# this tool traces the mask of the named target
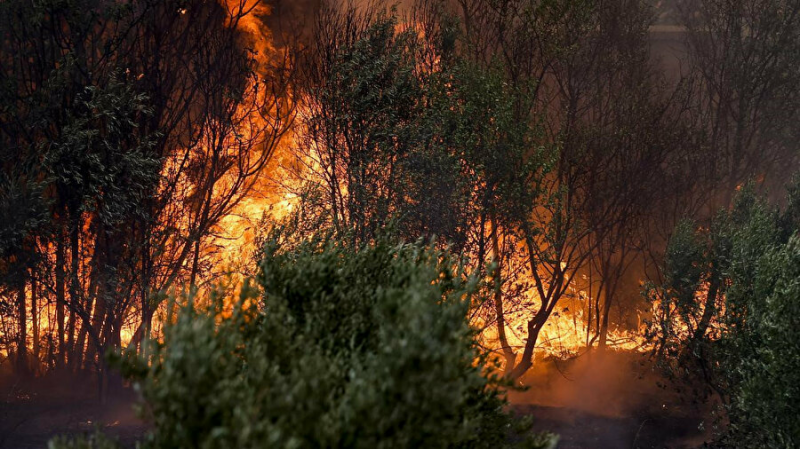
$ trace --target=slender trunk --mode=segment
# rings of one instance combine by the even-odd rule
[[[709,289],[706,298],[703,314],[694,331],[690,340],[680,355],[680,358],[688,362],[694,359],[699,366],[707,383],[713,386],[712,377],[713,368],[709,366],[705,355],[706,349],[704,342],[706,333],[716,312],[716,301],[719,289],[719,277],[713,276],[710,282]]]
[[[145,342],[149,339],[153,312],[150,302],[150,293],[148,269],[144,267],[143,274],[143,280],[140,294],[141,308],[141,320],[129,343],[129,347],[132,346],[137,347],[141,352],[142,357],[146,355],[145,351],[146,347]],[[147,258],[145,255],[143,263],[147,263]]]
[[[491,226],[492,226],[491,236],[492,240],[492,247],[496,263],[494,275],[494,295],[493,300],[495,308],[497,331],[503,354],[506,360],[505,371],[507,373],[512,372],[515,366],[516,360],[516,355],[508,342],[505,326],[502,289],[502,260],[499,248],[497,225],[496,221],[492,220]]]
[[[89,323],[85,322],[82,322],[78,335],[76,348],[77,354],[77,361],[76,365],[78,369],[82,368],[84,363],[86,352],[86,339]],[[90,295],[87,301],[86,310],[91,316],[94,305],[93,297],[96,295]]]
[[[607,342],[609,323],[609,318],[612,301],[613,297],[607,284],[605,293],[604,297],[602,315],[599,332],[599,337],[598,348],[602,350],[607,347]]]
[[[692,341],[697,342],[703,339],[712,319],[716,312],[716,300],[719,288],[719,278],[715,275],[711,281],[709,286],[709,290],[707,295],[703,314],[693,335]]]
[[[31,276],[31,316],[32,322],[33,344],[33,352],[34,370],[38,371],[39,367],[40,347],[39,311],[38,310],[38,288],[36,280]]]
[[[141,317],[140,332],[137,331],[139,340],[133,342],[138,345],[140,341],[145,343],[150,335],[152,315],[150,304],[150,269],[149,248],[147,245],[148,240],[145,237],[145,243],[142,260],[143,276],[141,291]],[[146,356],[145,345],[141,345],[142,356]]]
[[[480,219],[480,227],[478,243],[477,256],[477,269],[481,276],[483,276],[485,267],[484,265],[486,249],[485,248],[486,244],[485,231],[485,225],[486,221],[485,216],[482,212]]]
[[[595,322],[595,333],[592,338],[590,342],[591,347],[599,337],[601,324],[601,304],[602,292],[605,287],[605,282],[601,275],[600,284],[597,293],[594,300]]]
[[[590,262],[589,267],[589,282],[587,304],[587,308],[586,335],[586,347],[590,349],[590,337],[592,318],[592,290],[593,286],[592,271],[592,265]]]
[[[113,370],[108,366],[105,351],[98,351],[99,365],[98,379],[99,397],[101,404],[107,404],[110,393],[118,392],[122,389],[123,383],[122,377],[117,371]],[[103,329],[101,334],[105,342],[105,348],[121,348],[121,326],[123,316],[115,314],[112,308],[106,307],[106,311]]]
[[[145,349],[145,343],[150,336],[150,334],[152,323],[152,312],[148,304],[145,303],[142,309],[141,322],[132,337],[128,347],[134,346],[139,348],[142,356],[146,356]]]
[[[508,375],[511,379],[518,379],[528,371],[533,365],[533,360],[535,347],[540,332],[547,318],[541,318],[545,315],[543,311],[540,311],[533,319],[528,322],[527,327],[528,338],[527,338],[524,350],[519,362],[515,367]]]
[[[152,319],[152,312],[148,300],[143,298],[142,302],[141,317],[141,321],[133,335],[128,347],[133,346],[140,347],[143,357],[144,355],[144,342],[149,339]]]
[[[198,273],[199,269],[200,238],[198,238],[194,244],[194,251],[192,263],[192,267],[190,277],[190,288],[194,289],[196,285],[196,277]]]
[[[97,273],[95,277],[96,287],[96,293],[94,303],[94,312],[91,316],[91,320],[85,323],[88,332],[93,332],[97,337],[97,341],[89,345],[86,358],[87,363],[94,362],[98,372],[98,377],[101,382],[104,375],[104,361],[103,352],[108,345],[108,341],[105,326],[107,318],[110,290],[108,283],[108,272],[105,268],[108,264],[108,250],[107,241],[98,234],[98,237],[95,242]],[[102,397],[102,387],[101,389],[101,399]]]
[[[603,349],[607,347],[607,343],[609,327],[609,319],[610,311],[618,289],[621,279],[625,272],[625,262],[627,255],[627,251],[623,248],[620,252],[620,259],[615,263],[610,261],[610,257],[605,263],[610,267],[604,270],[605,286],[605,295],[602,322],[600,332],[600,337],[599,348]]]
[[[23,278],[18,286],[18,296],[17,300],[19,325],[17,348],[17,372],[22,376],[26,376],[28,373],[27,348],[27,326],[26,303],[26,296],[25,292],[26,282]]]
[[[498,338],[506,361],[505,372],[510,372],[514,369],[516,360],[516,355],[508,342],[505,327],[505,323],[501,288],[496,285],[494,295],[494,301],[497,324]],[[500,276],[498,267],[495,282],[501,282],[499,278]]]
[[[121,348],[121,330],[123,315],[114,313],[109,308],[105,327],[107,346],[109,348]],[[119,392],[122,388],[122,378],[116,370],[110,370],[105,364],[106,359],[105,354],[99,354],[103,359],[104,370],[106,374],[105,377],[105,388],[106,397],[100,397],[104,404],[109,391],[114,392]]]
[[[536,281],[535,286],[541,301],[542,306],[533,318],[527,322],[527,337],[521,358],[512,372],[508,374],[509,379],[517,379],[520,377],[532,367],[535,347],[540,332],[549,315],[546,306],[549,301],[553,299],[545,291],[544,285],[540,282],[536,273],[537,267],[531,231],[528,226],[524,226],[524,231],[530,269]]]
[[[80,259],[79,252],[79,219],[73,219],[71,230],[70,242],[71,248],[71,270],[70,299],[72,306],[70,310],[67,334],[68,332],[68,348],[69,354],[68,358],[70,369],[73,370],[76,368],[75,364],[76,360],[75,353],[75,333],[76,315],[74,309],[82,307],[80,299],[79,274]]]
[[[65,250],[64,239],[65,237],[63,232],[59,232],[56,245],[55,287],[56,291],[56,315],[57,327],[58,349],[56,360],[56,365],[58,369],[62,369],[65,364],[65,355],[66,351],[65,344],[65,276],[64,268],[65,262]]]
[[[600,316],[599,337],[598,348],[602,350],[607,347],[607,341],[609,322],[609,316],[614,294],[613,281],[615,280],[610,279],[611,276],[607,267],[608,263],[606,263],[602,271],[602,275],[604,280],[603,303],[602,312]]]
[[[95,303],[94,313],[90,322],[85,323],[88,332],[90,331],[89,326],[96,333],[101,341],[105,341],[107,346],[107,341],[104,337],[104,324],[106,320],[107,307],[106,306],[106,300],[104,296],[105,288],[100,288]],[[95,343],[88,346],[86,353],[86,363],[90,363],[94,362],[99,370],[103,363],[103,352],[104,348]]]

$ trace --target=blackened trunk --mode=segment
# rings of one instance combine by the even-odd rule
[[[65,366],[65,355],[66,351],[65,342],[65,276],[64,268],[65,262],[65,255],[64,234],[59,232],[56,245],[55,287],[56,291],[56,315],[57,325],[58,351],[56,359],[56,365],[59,370]]]
[[[693,341],[697,342],[703,339],[710,325],[712,319],[716,312],[716,303],[719,287],[719,278],[715,275],[711,281],[709,286],[709,290],[707,295],[703,314],[693,335]]]
[[[84,364],[86,352],[86,338],[89,324],[91,323],[82,320],[82,323],[78,334],[76,346],[77,368],[80,369]],[[88,314],[92,315],[93,303],[93,295],[90,295],[85,309]]]
[[[605,282],[605,291],[603,304],[602,315],[599,331],[599,338],[598,349],[605,349],[607,346],[607,342],[609,326],[609,317],[613,299],[615,293],[615,289],[611,288],[611,282]]]
[[[192,263],[192,267],[190,277],[190,287],[193,288],[196,286],[196,279],[199,269],[199,262],[200,242],[199,237],[195,242],[194,247],[194,251]]]
[[[534,318],[535,319],[529,321],[527,326],[528,336],[522,356],[519,362],[515,367],[508,375],[509,378],[516,380],[526,373],[533,365],[533,361],[535,346],[538,340],[538,336],[546,319],[541,318],[544,312],[540,311]]]
[[[38,371],[40,352],[40,340],[39,317],[37,300],[38,302],[38,287],[35,279],[31,276],[31,317],[32,323],[33,345],[33,352],[34,370]]]
[[[25,293],[26,283],[24,279],[18,284],[18,296],[17,300],[18,312],[18,324],[19,328],[18,332],[17,353],[17,372],[22,376],[28,375],[27,332],[26,295]]]
[[[70,299],[71,303],[67,333],[68,333],[68,343],[67,343],[69,354],[68,358],[70,369],[72,370],[76,369],[76,363],[77,359],[75,355],[76,352],[75,343],[76,314],[74,309],[83,307],[80,300],[79,269],[80,265],[79,242],[79,236],[80,232],[78,219],[73,219],[71,229],[70,243],[71,247],[71,270]]]
[[[508,342],[505,327],[503,300],[502,291],[502,261],[499,248],[498,234],[496,221],[492,220],[492,246],[496,264],[494,276],[494,295],[493,299],[495,308],[498,337],[506,361],[505,370],[506,373],[512,372],[515,366],[516,360],[516,355]]]

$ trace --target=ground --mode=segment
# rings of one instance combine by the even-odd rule
[[[146,430],[146,425],[137,418],[133,408],[135,396],[132,391],[126,391],[113,395],[102,405],[98,399],[93,383],[74,379],[48,379],[46,386],[39,382],[32,384],[26,384],[10,381],[0,382],[0,449],[22,449],[45,448],[49,440],[58,435],[74,435],[92,433],[98,428],[117,439],[126,447],[133,448],[136,440],[140,438]]]
[[[535,370],[521,380],[529,387],[527,391],[510,393],[510,399],[517,413],[534,416],[535,429],[550,431],[560,435],[559,449],[591,448],[604,449],[697,448],[712,440],[715,421],[712,413],[713,401],[703,398],[699,391],[687,389],[687,385],[667,381],[643,353],[619,353],[614,351],[606,353],[590,352],[570,361],[540,360]]]
[[[642,355],[610,352],[606,354],[589,353],[569,361],[539,360],[534,370],[521,381],[529,386],[528,391],[512,392],[509,397],[517,414],[534,416],[535,429],[550,431],[560,435],[559,449],[607,449],[696,448],[711,440],[713,422],[708,401],[699,401],[696,392],[689,392],[679,385],[666,382]],[[47,386],[4,382],[0,389],[0,449],[44,448],[49,439],[56,435],[72,435],[92,432],[98,427],[121,442],[126,447],[132,447],[148,428],[133,413],[134,394],[130,391],[115,395],[104,405],[99,404],[93,385],[85,383],[80,389],[74,386],[81,384],[73,379],[50,379]]]

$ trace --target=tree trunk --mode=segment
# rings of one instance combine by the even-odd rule
[[[491,226],[492,226],[491,236],[492,240],[492,246],[496,263],[494,275],[494,293],[493,300],[495,308],[496,322],[498,337],[505,360],[506,358],[505,373],[513,371],[516,361],[516,355],[508,342],[505,325],[502,290],[502,261],[499,249],[497,226],[496,221],[492,220]]]
[[[590,336],[592,319],[592,291],[593,285],[592,266],[590,262],[589,267],[589,279],[587,303],[587,309],[586,332],[586,347],[590,349]]]
[[[140,345],[140,342],[146,343],[150,335],[152,315],[150,300],[150,254],[148,245],[145,243],[142,259],[142,265],[143,271],[141,291],[141,321],[139,329],[137,331],[138,337],[135,335],[132,343],[140,346],[142,356],[146,356],[146,352],[145,345]]]
[[[123,318],[122,314],[115,314],[110,311],[107,315],[106,332],[106,346],[109,348],[116,348],[115,350],[121,349],[121,329]],[[105,390],[107,398],[109,392],[117,393],[122,390],[123,383],[122,378],[116,370],[110,370],[105,364],[106,358],[106,354],[99,354],[103,359],[104,369],[106,373],[105,380]],[[106,398],[102,398],[104,403]]]
[[[600,335],[601,323],[601,299],[603,295],[600,293],[606,288],[606,284],[603,276],[600,276],[599,285],[597,289],[597,293],[594,298],[594,308],[595,333],[592,337],[587,345],[588,348],[592,348],[594,344],[598,339]]]
[[[719,286],[719,278],[714,275],[710,283],[703,314],[693,335],[693,341],[700,341],[704,336],[716,311],[716,302]]]
[[[18,285],[18,296],[17,300],[18,312],[18,323],[19,327],[18,331],[17,354],[17,371],[19,375],[24,376],[28,375],[27,344],[27,325],[26,302],[26,296],[25,292],[26,282],[23,278]]]
[[[105,334],[103,329],[106,318],[107,309],[104,294],[105,289],[100,288],[95,303],[94,313],[90,321],[84,324],[88,333],[92,330],[98,335],[99,339],[104,340],[106,345],[108,341],[104,339]],[[103,357],[103,352],[104,348],[95,343],[90,342],[86,352],[86,363],[94,362],[99,370],[104,362]]]
[[[599,337],[598,348],[602,350],[607,348],[607,343],[609,324],[609,317],[615,289],[612,288],[612,283],[610,280],[605,283],[605,288],[601,321],[599,331]]]
[[[66,352],[65,341],[65,274],[64,270],[65,258],[64,232],[59,232],[56,245],[55,287],[56,291],[56,313],[57,325],[58,353],[56,359],[56,365],[57,369],[63,369],[65,362],[65,354]]]
[[[194,244],[194,251],[192,263],[192,267],[190,275],[190,288],[194,289],[196,285],[196,277],[198,273],[199,269],[200,238],[198,238]]]
[[[71,270],[70,299],[72,306],[70,310],[68,327],[67,331],[68,335],[68,341],[67,345],[69,353],[68,360],[71,371],[76,369],[75,342],[76,315],[74,309],[83,307],[80,300],[79,267],[80,267],[79,240],[79,220],[73,219],[70,239],[71,251]]]
[[[35,279],[32,275],[31,280],[31,316],[32,322],[33,344],[33,352],[34,370],[38,371],[39,367],[40,347],[40,340],[39,317],[37,300],[38,302],[38,295],[37,284]]]
[[[519,362],[509,374],[508,377],[514,380],[518,379],[528,371],[533,365],[533,361],[535,346],[538,339],[538,336],[546,320],[541,317],[544,314],[541,310],[534,318],[528,322],[528,336],[522,356]]]
[[[602,321],[600,331],[600,337],[599,348],[604,350],[607,346],[609,324],[609,319],[610,311],[626,267],[625,262],[627,256],[627,252],[623,247],[620,251],[620,259],[615,263],[607,259],[606,264],[610,267],[604,270],[604,277],[605,295]]]
[[[77,361],[76,365],[77,369],[81,369],[84,364],[86,352],[86,337],[89,324],[88,322],[82,321],[80,329],[78,333],[76,348],[76,353]],[[91,315],[94,304],[93,297],[96,295],[90,295],[85,309],[87,313]]]

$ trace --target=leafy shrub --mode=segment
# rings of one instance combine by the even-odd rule
[[[687,222],[680,225],[672,237],[667,253],[664,285],[647,287],[646,295],[659,304],[650,333],[656,344],[657,352],[672,373],[680,373],[691,380],[703,380],[722,401],[728,425],[720,440],[727,447],[796,447],[800,442],[800,294],[800,239],[797,214],[800,196],[790,195],[788,209],[781,213],[756,196],[752,189],[744,189],[731,211],[722,211],[708,229]]]
[[[341,241],[317,239],[290,246],[278,237],[268,240],[254,285],[245,284],[235,304],[225,304],[222,294],[213,294],[205,306],[192,298],[172,324],[166,326],[163,342],[151,344],[148,361],[130,353],[123,362],[124,374],[134,379],[144,399],[144,414],[155,424],[146,444],[152,447],[288,447],[353,447],[376,448],[415,447],[497,447],[512,443],[532,447],[548,447],[556,441],[549,437],[519,438],[497,383],[487,376],[487,369],[475,346],[475,333],[466,318],[475,282],[453,268],[456,264],[446,254],[422,245],[396,245],[385,239],[358,250]]]
[[[725,336],[723,366],[730,371],[726,376],[730,393],[729,413],[731,420],[729,441],[740,447],[754,447],[792,448],[800,445],[800,236],[795,235],[786,243],[769,248],[756,260],[753,278],[736,278],[729,293],[729,302],[736,302],[741,313]]]
[[[96,430],[93,434],[86,436],[71,437],[60,436],[53,438],[48,444],[48,449],[115,449],[119,447],[116,441],[113,440],[104,435],[101,431]]]

